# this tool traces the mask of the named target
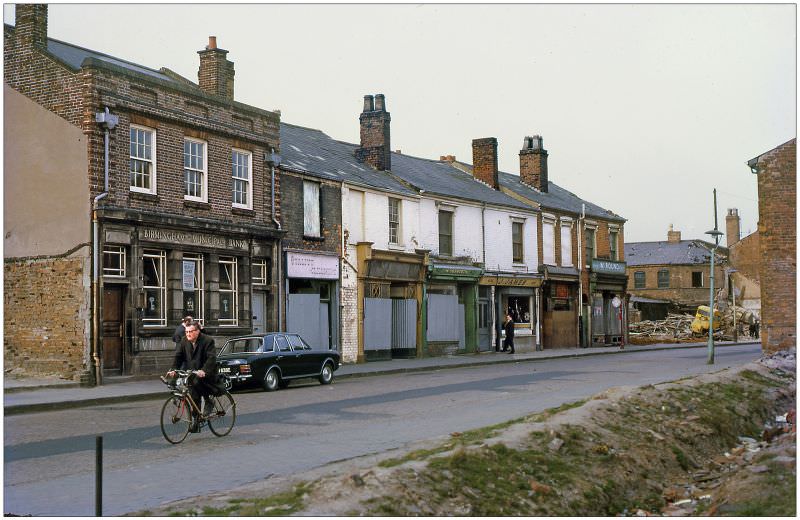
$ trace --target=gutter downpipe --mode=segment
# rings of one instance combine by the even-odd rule
[[[93,199],[92,216],[92,288],[91,292],[92,302],[92,327],[91,354],[95,370],[95,385],[102,385],[102,370],[99,352],[99,260],[99,224],[96,213],[99,201],[109,195],[109,144],[110,136],[109,131],[117,125],[118,117],[110,114],[109,108],[105,106],[105,112],[96,113],[96,122],[104,127],[104,186],[103,191]]]
[[[278,302],[277,306],[278,310],[278,330],[283,330],[283,287],[281,237],[279,237],[276,244],[278,266]],[[274,148],[270,148],[270,155],[269,159],[271,176],[271,218],[277,229],[281,232],[282,228],[281,223],[276,219],[275,202],[275,166],[280,164],[281,159],[279,155],[274,153]]]

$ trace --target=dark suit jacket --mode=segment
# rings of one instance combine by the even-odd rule
[[[197,370],[201,369],[205,371],[211,382],[215,381],[217,372],[215,342],[211,337],[201,333],[198,337],[194,354],[192,344],[184,337],[181,341],[176,350],[173,368],[178,368],[185,367],[186,370]]]

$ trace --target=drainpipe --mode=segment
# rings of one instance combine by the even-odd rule
[[[268,158],[268,162],[270,166],[271,178],[271,215],[272,221],[278,230],[283,230],[280,221],[276,219],[275,202],[275,167],[280,165],[281,161],[281,156],[275,153],[274,149],[270,147],[270,154]],[[283,315],[283,294],[282,255],[281,240],[279,237],[276,244],[277,252],[278,293],[278,300],[277,304],[278,312],[278,323],[277,329],[282,331]]]
[[[92,327],[91,352],[95,370],[95,379],[96,385],[102,385],[102,369],[99,351],[99,302],[100,298],[99,289],[99,224],[96,213],[99,201],[108,196],[109,186],[109,133],[118,123],[118,116],[110,114],[109,108],[105,106],[105,111],[96,113],[96,121],[104,128],[104,183],[103,192],[94,198],[92,212],[92,288],[91,292],[92,304]]]

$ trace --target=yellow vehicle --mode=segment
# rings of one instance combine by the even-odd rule
[[[692,334],[703,335],[708,334],[709,326],[710,306],[698,306],[695,317],[691,325]],[[719,310],[714,309],[714,322],[715,330],[720,328],[721,323],[721,315]]]

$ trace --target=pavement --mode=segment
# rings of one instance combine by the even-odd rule
[[[93,387],[81,387],[78,383],[54,378],[17,378],[4,377],[4,415],[11,415],[134,401],[161,398],[167,393],[167,389],[157,376],[114,376],[104,378],[103,384]],[[603,347],[556,349],[512,354],[491,351],[478,353],[426,358],[398,359],[357,364],[343,364],[335,373],[335,379],[340,379],[477,366],[493,364],[543,361],[549,359],[570,358],[582,356],[624,354],[644,351],[707,348],[707,342],[674,344],[630,345],[623,347]],[[737,345],[760,344],[760,340],[735,342],[729,341],[716,341],[715,348],[723,348]]]

